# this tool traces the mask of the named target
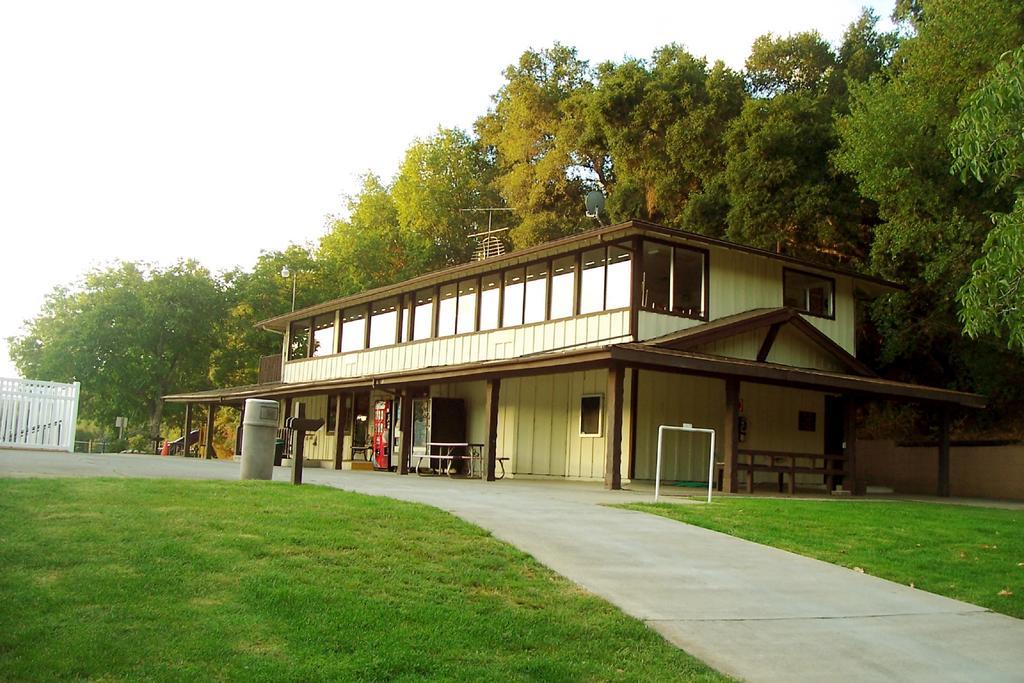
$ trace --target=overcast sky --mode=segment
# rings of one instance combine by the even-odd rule
[[[370,170],[390,179],[410,142],[443,126],[470,128],[500,86],[502,70],[528,48],[543,48],[557,41],[574,46],[590,62],[648,56],[657,47],[676,41],[694,53],[740,69],[754,39],[764,33],[787,34],[815,28],[834,43],[866,3],[887,18],[892,1],[818,0],[564,3],[528,0],[505,3],[280,2],[32,2],[0,3],[0,336],[0,377],[17,375],[7,356],[6,337],[20,333],[23,321],[34,316],[52,287],[76,281],[89,268],[121,258],[167,264],[183,257],[195,257],[214,270],[251,266],[260,252],[314,239],[324,231],[325,216],[341,213],[345,195],[357,190],[358,175]]]

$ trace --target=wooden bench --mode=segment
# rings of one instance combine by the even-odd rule
[[[754,477],[755,472],[766,472],[778,474],[778,491],[782,493],[785,480],[788,474],[788,484],[787,491],[791,496],[796,491],[796,474],[811,474],[822,475],[827,490],[831,491],[834,487],[836,477],[841,477],[847,474],[845,467],[846,456],[838,454],[820,454],[772,451],[755,449],[739,449],[736,470],[746,472],[746,493],[753,493]],[[718,462],[718,490],[722,491],[724,480],[724,463]]]

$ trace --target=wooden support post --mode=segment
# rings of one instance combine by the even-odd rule
[[[858,406],[856,401],[848,397],[844,400],[843,437],[843,453],[845,457],[844,480],[844,487],[853,495],[864,495],[866,487],[860,473],[860,469],[857,459],[857,450],[856,446],[857,434],[856,414]]]
[[[608,376],[605,411],[606,437],[606,454],[604,484],[606,489],[615,490],[621,489],[621,455],[624,370],[621,364],[613,364],[608,371]]]
[[[401,434],[399,452],[399,460],[396,472],[400,475],[407,475],[409,471],[409,466],[411,459],[412,431],[412,390],[407,387],[401,391],[399,398],[400,403],[399,428]]]
[[[188,453],[188,442],[191,429],[192,413],[192,403],[185,403],[184,426],[184,432],[181,456],[187,457]]]
[[[500,388],[500,379],[495,378],[487,380],[485,406],[486,421],[484,445],[486,462],[485,467],[485,481],[496,481],[497,445],[497,436]]]
[[[295,440],[295,445],[292,456],[291,483],[297,485],[302,484],[303,457],[304,451],[305,431],[300,429],[293,432]],[[299,403],[298,412],[297,418],[305,418],[305,403]]]
[[[938,448],[937,496],[942,497],[947,497],[951,496],[950,485],[950,419],[949,408],[942,406],[940,416]]]
[[[236,430],[234,454],[239,457],[241,453],[241,447],[243,428],[245,409],[245,404],[244,401],[239,409],[239,421]]]
[[[738,379],[734,378],[725,379],[725,412],[722,439],[724,470],[724,491],[730,493],[736,493],[738,489],[738,459],[739,437],[738,429],[740,384]],[[748,471],[748,478],[752,480],[752,471]],[[752,481],[748,481],[748,490],[752,488]]]
[[[335,423],[332,427],[335,435],[335,453],[333,466],[335,470],[341,470],[344,457],[344,419],[343,415],[345,411],[344,403],[346,394],[340,392],[336,397]]]
[[[207,409],[206,432],[205,448],[203,455],[204,459],[216,459],[216,455],[214,447],[214,431],[215,427],[214,423],[216,414],[218,407],[214,404],[208,404]]]
[[[631,383],[630,388],[630,410],[629,437],[629,456],[628,475],[631,481],[636,478],[637,444],[638,389],[639,385],[639,368],[633,368],[630,372]]]
[[[640,237],[635,237],[631,243],[632,255],[631,272],[630,319],[630,338],[634,341],[639,341],[639,312],[641,308],[641,304],[643,289],[643,243]]]

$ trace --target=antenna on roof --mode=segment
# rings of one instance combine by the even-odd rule
[[[474,251],[472,260],[479,261],[504,254],[506,250],[504,241],[496,235],[509,229],[503,228],[494,229],[492,225],[493,213],[497,211],[511,211],[515,209],[508,207],[488,207],[484,208],[469,208],[461,209],[462,212],[488,212],[488,223],[487,230],[469,235],[478,239],[478,244]]]
[[[600,216],[600,212],[604,209],[605,203],[605,195],[599,190],[595,189],[588,193],[585,198],[586,216],[597,219],[599,225],[603,225]]]

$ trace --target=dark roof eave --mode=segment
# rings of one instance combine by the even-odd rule
[[[657,370],[681,371],[690,374],[720,377],[735,377],[750,382],[853,394],[886,399],[951,404],[974,408],[985,408],[985,397],[980,395],[877,378],[853,375],[659,348],[643,343],[634,342],[563,352],[548,352],[529,357],[451,366],[439,366],[416,371],[301,383],[278,383],[164,396],[169,402],[238,403],[247,398],[273,398],[308,395],[353,388],[379,387],[384,389],[461,380],[500,378],[553,371],[573,371],[620,362],[633,366]]]

